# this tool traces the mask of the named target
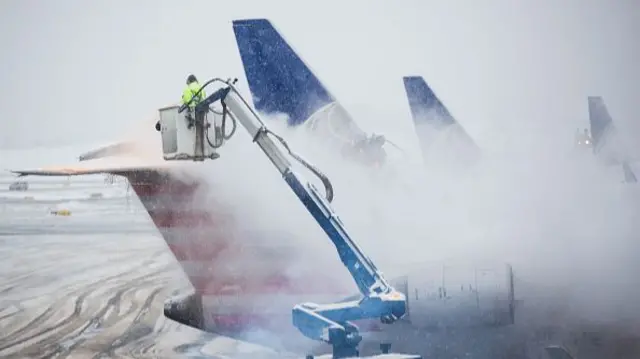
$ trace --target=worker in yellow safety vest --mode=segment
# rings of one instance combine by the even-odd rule
[[[207,112],[195,114],[193,113],[196,105],[206,98],[206,94],[203,88],[201,91],[201,85],[199,84],[195,75],[191,74],[187,77],[186,86],[183,91],[181,101],[182,105],[188,105],[188,112],[186,115],[188,122],[189,120],[188,128],[192,127],[197,120],[204,124],[204,115]],[[159,121],[155,124],[155,129],[160,132],[162,128]]]
[[[198,103],[206,98],[206,94],[203,88],[201,91],[201,87],[196,77],[191,73],[187,78],[186,82],[186,86],[183,91],[182,98],[182,104],[188,104],[190,110],[192,110]]]
[[[185,88],[182,95],[182,104],[188,106],[188,112],[186,116],[188,121],[188,128],[191,128],[196,123],[205,124],[205,119],[206,111],[194,111],[196,105],[206,98],[206,94],[194,75],[190,74],[187,78]]]

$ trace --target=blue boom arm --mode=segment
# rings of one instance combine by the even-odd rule
[[[212,94],[195,108],[204,111],[213,103],[220,101],[226,114],[245,127],[253,139],[277,168],[286,182],[334,244],[343,263],[348,269],[362,295],[360,300],[330,304],[307,303],[296,305],[292,312],[294,326],[303,334],[311,339],[324,341],[332,345],[334,358],[341,358],[359,355],[357,348],[362,338],[358,332],[358,327],[350,321],[371,318],[379,318],[384,323],[392,323],[406,315],[406,297],[389,284],[374,264],[348,234],[343,224],[330,205],[332,190],[325,200],[315,186],[294,171],[290,158],[296,159],[319,176],[327,186],[328,180],[316,169],[290,150],[284,140],[269,130],[254,111],[236,89],[233,82],[214,79],[205,85],[217,81],[223,82],[225,86]],[[272,137],[278,140],[282,146],[278,146]]]

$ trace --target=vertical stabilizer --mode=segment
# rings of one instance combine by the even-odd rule
[[[233,20],[233,29],[256,111],[268,116],[286,115],[289,127],[303,124],[323,139],[340,149],[367,138],[367,134],[354,122],[352,117],[326,88],[315,74],[271,23],[265,19]]]
[[[637,183],[637,178],[635,174],[627,162],[626,161],[622,163],[622,165],[625,183]]]
[[[628,163],[627,151],[624,150],[619,138],[614,139],[615,129],[612,118],[602,97],[600,96],[589,96],[588,100],[589,120],[594,154],[606,163],[613,164],[621,164],[625,183],[637,183],[637,178],[634,172]]]
[[[258,111],[268,114],[286,113],[290,125],[298,125],[303,123],[322,107],[335,102],[334,98],[302,59],[298,55],[269,21],[264,19],[233,20],[233,27],[238,47],[255,107]]]
[[[456,123],[453,117],[421,76],[408,76],[403,78],[405,89],[407,95],[412,116],[416,126],[428,125],[440,130]]]
[[[598,96],[589,96],[588,99],[589,119],[593,144],[594,153],[600,152],[609,134],[613,129],[613,124],[612,119],[604,102],[602,97]]]
[[[435,157],[444,162],[461,161],[468,164],[474,162],[479,156],[479,148],[440,100],[422,76],[405,76],[403,81],[411,112],[412,117],[425,161],[429,162]]]

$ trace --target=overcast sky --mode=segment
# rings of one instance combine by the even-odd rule
[[[472,137],[485,149],[502,149],[521,141],[514,136],[527,132],[527,141],[538,143],[572,141],[575,128],[588,126],[586,95],[603,95],[616,122],[627,133],[640,135],[640,126],[635,115],[640,107],[640,41],[640,3],[633,0],[430,1],[426,0],[272,1],[65,0],[0,0],[0,79],[0,148],[99,142],[115,138],[131,124],[154,117],[157,108],[178,101],[187,74],[193,72],[202,79],[210,77],[244,77],[231,26],[231,19],[269,17],[365,129],[409,138],[412,129],[401,77],[407,74],[423,75]]]

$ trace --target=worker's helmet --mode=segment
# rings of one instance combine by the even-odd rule
[[[197,82],[197,77],[196,79],[195,75],[191,74],[187,77],[186,84],[188,85],[193,82]]]

